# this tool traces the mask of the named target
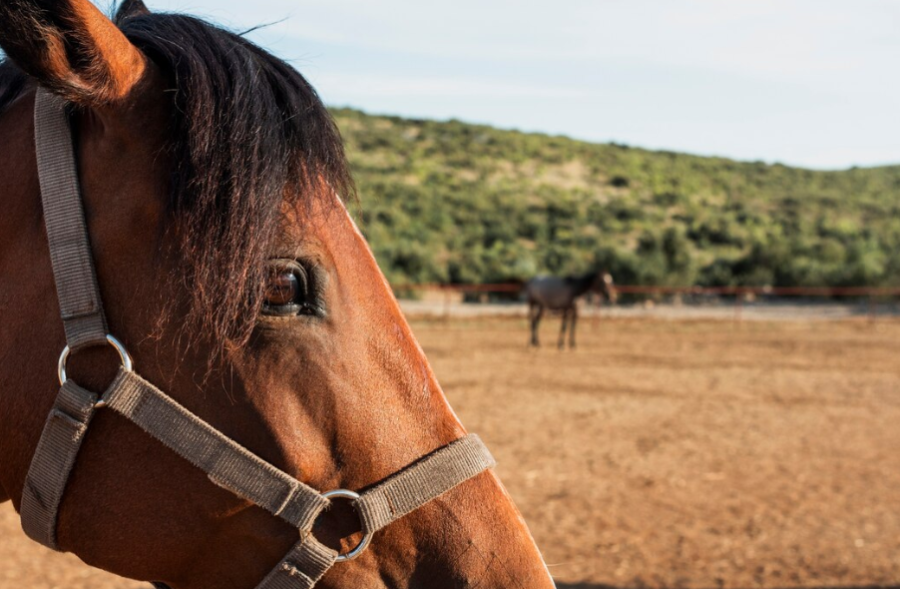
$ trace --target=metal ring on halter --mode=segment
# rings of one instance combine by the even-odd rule
[[[131,357],[121,342],[120,342],[113,336],[108,334],[106,337],[107,341],[117,352],[121,360],[122,368],[125,372],[133,372],[133,362]],[[71,351],[68,345],[63,349],[58,362],[58,376],[61,387],[67,381],[66,368],[66,364]]]
[[[347,553],[338,555],[335,562],[345,562],[353,559],[360,555],[368,546],[372,538],[372,534],[363,532],[363,537],[357,546]],[[327,499],[334,497],[338,497],[350,499],[355,502],[360,499],[359,493],[344,489],[338,489],[322,493],[321,496]]]

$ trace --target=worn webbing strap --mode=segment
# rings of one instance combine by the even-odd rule
[[[311,589],[331,567],[336,562],[337,553],[319,542],[310,534],[306,534],[305,538],[296,544],[291,550],[255,589]]]
[[[95,410],[97,395],[80,387],[69,379],[61,388],[47,420],[27,475],[22,495],[21,516],[23,529],[30,538],[54,550],[58,550],[56,527],[59,508],[73,467],[83,439]]]
[[[470,434],[438,450],[404,470],[362,494],[355,504],[363,523],[363,534],[370,534],[437,498],[441,495],[485,470],[496,465],[494,459],[478,436]],[[307,534],[255,589],[311,589],[336,561],[337,553],[318,542],[311,534]]]
[[[182,457],[205,472],[214,483],[282,518],[300,530],[310,530],[317,516],[329,503],[320,493],[261,459],[202,420],[135,373],[121,370],[102,400],[110,407],[127,418]]]
[[[472,433],[438,450],[404,470],[364,493],[356,503],[366,533],[372,533],[429,502],[463,482],[496,465],[495,460],[479,437]]]
[[[309,532],[315,519],[329,503],[318,492],[257,457],[193,414],[135,373],[120,371],[102,401],[206,473],[214,483],[260,506],[291,523],[303,533],[304,537],[260,584],[257,589],[307,589],[312,587],[336,561],[337,553],[318,542]],[[362,520],[364,533],[371,534],[494,465],[494,459],[477,435],[468,435],[440,449],[361,495],[355,504]]]
[[[64,101],[39,87],[36,94],[34,115],[36,159],[51,260],[61,313],[68,345],[72,349],[106,342],[107,331],[94,269],[78,184],[77,172],[70,129]],[[58,549],[56,530],[58,513],[66,485],[94,410],[96,395],[68,380],[61,388],[44,428],[26,478],[22,499],[21,514],[23,528],[29,537],[53,549]]]
[[[37,162],[45,221],[55,282],[68,345],[72,350],[91,345],[105,344],[108,332],[91,255],[91,251],[80,194],[69,121],[65,109],[66,101],[39,87],[35,99],[35,138]]]

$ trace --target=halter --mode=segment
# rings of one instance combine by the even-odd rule
[[[54,277],[67,341],[58,363],[60,390],[38,443],[24,486],[21,509],[22,526],[31,539],[59,551],[56,534],[58,512],[82,442],[97,410],[114,410],[209,476],[211,482],[253,503],[294,526],[299,532],[299,540],[256,589],[311,589],[335,563],[351,560],[364,551],[377,531],[496,464],[493,458],[477,435],[467,435],[431,453],[361,494],[343,488],[321,493],[260,458],[195,415],[136,373],[132,359],[123,344],[109,333],[99,291],[84,215],[65,101],[40,87],[35,98],[35,137],[41,193]],[[313,523],[335,496],[350,499],[362,523],[363,539],[348,553],[340,554],[320,543],[312,534]],[[97,345],[111,345],[117,352],[122,363],[112,383],[102,395],[86,390],[67,377],[65,365],[70,354]]]

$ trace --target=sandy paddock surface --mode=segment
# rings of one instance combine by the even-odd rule
[[[415,322],[415,329],[453,405],[470,430],[481,433],[499,460],[498,471],[523,511],[561,589],[632,588],[636,587],[747,588],[900,586],[900,324],[897,320],[804,322],[656,321],[644,319],[609,319],[582,323],[578,350],[561,352],[549,346],[537,351],[527,349],[525,322],[516,318]],[[26,541],[9,506],[0,507],[0,589],[119,589],[147,587],[90,570],[72,557],[58,556]],[[544,341],[555,341],[556,320],[545,321]]]

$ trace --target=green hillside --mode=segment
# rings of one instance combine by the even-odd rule
[[[560,137],[505,131],[457,122],[435,122],[366,115],[355,110],[335,109],[334,113],[346,142],[362,198],[356,215],[391,283],[424,282],[480,283],[522,279],[541,272],[574,273],[602,266],[609,269],[619,283],[667,285],[900,285],[900,166],[827,172],[639,149],[622,145],[592,144]]]

